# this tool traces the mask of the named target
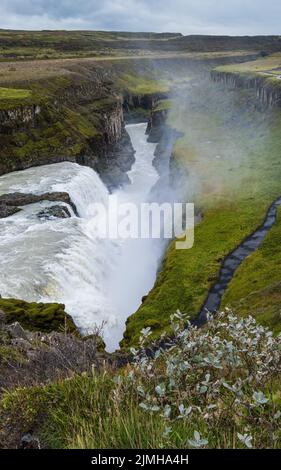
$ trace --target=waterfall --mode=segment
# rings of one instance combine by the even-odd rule
[[[93,230],[93,202],[101,202],[106,206],[110,197],[106,188],[94,170],[69,162],[36,167],[0,177],[0,194],[15,192],[28,192],[37,194],[46,192],[61,191],[68,192],[79,213],[77,218],[69,206],[72,218],[60,219],[56,218],[45,220],[38,218],[38,213],[44,208],[63,203],[42,202],[23,207],[22,211],[0,221],[0,257],[1,261],[0,290],[2,297],[13,297],[29,301],[60,302],[65,303],[66,309],[83,333],[90,333],[103,326],[103,335],[109,352],[116,349],[124,331],[126,318],[137,309],[142,297],[152,287],[163,247],[159,240],[115,240],[97,238]],[[145,201],[158,177],[152,163],[155,145],[147,142],[145,135],[145,123],[127,126],[136,154],[136,161],[128,175],[132,183],[115,193],[119,201],[140,203]]]

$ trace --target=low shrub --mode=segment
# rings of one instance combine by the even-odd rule
[[[266,328],[257,324],[252,317],[240,318],[227,311],[210,319],[205,327],[198,329],[190,325],[186,316],[178,312],[171,318],[171,326],[174,332],[174,339],[162,338],[161,348],[149,341],[151,332],[149,327],[142,330],[139,351],[132,348],[133,362],[117,372],[107,367],[100,373],[77,375],[72,378],[42,387],[24,388],[4,393],[0,408],[1,427],[0,434],[7,436],[7,429],[13,429],[14,435],[18,436],[30,429],[35,430],[43,447],[60,448],[206,448],[281,448],[281,397],[280,393],[281,345],[281,335],[276,337]]]

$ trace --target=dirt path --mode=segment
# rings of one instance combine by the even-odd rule
[[[245,258],[257,250],[260,246],[265,237],[276,221],[277,215],[277,209],[281,204],[281,196],[275,200],[268,210],[266,217],[262,225],[242,242],[237,248],[226,256],[221,266],[217,282],[212,286],[210,290],[203,306],[198,316],[195,321],[196,324],[201,325],[207,321],[207,314],[208,312],[212,313],[218,311],[220,307],[222,297],[225,292],[237,269],[241,264]]]

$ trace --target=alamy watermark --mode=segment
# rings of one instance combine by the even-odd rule
[[[155,239],[159,238],[166,239],[176,239],[176,249],[189,249],[193,246],[194,240],[194,204],[190,203],[173,203],[165,202],[160,204],[155,202],[147,203],[119,202],[116,195],[109,195],[107,206],[102,203],[93,203],[90,208],[91,216],[91,234],[99,238],[120,239]]]

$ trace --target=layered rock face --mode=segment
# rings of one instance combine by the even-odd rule
[[[6,105],[0,109],[0,137],[1,145],[0,174],[2,174],[35,166],[66,161],[76,162],[87,165],[99,172],[101,177],[110,188],[118,186],[127,180],[123,173],[129,170],[134,161],[134,152],[125,129],[123,107],[123,97],[121,92],[116,89],[109,76],[109,71],[104,67],[97,67],[93,69],[83,70],[83,74],[75,72],[68,78],[52,79],[42,85],[39,93],[35,90],[31,98],[35,103],[20,103]],[[122,154],[120,150],[124,144],[125,148]]]
[[[110,85],[105,85],[100,77],[95,77],[94,83],[79,85],[74,84],[63,90],[61,95],[44,105],[22,106],[0,112],[0,138],[2,145],[2,157],[0,161],[0,174],[24,169],[35,166],[64,161],[70,161],[91,167],[100,174],[101,178],[110,190],[129,182],[126,172],[129,171],[134,161],[134,151],[128,134],[125,128],[125,119],[134,120],[134,111],[138,120],[143,122],[161,95],[131,95],[127,93],[124,95],[113,92]]]
[[[155,150],[153,164],[157,171],[160,177],[154,188],[153,193],[154,197],[157,197],[158,188],[161,194],[161,188],[166,187],[171,187],[174,185],[174,181],[180,176],[175,166],[174,160],[171,158],[175,142],[182,136],[182,134],[168,125],[167,120],[169,109],[158,109],[157,105],[152,111],[147,126],[148,141],[151,142],[158,143]]]
[[[11,109],[4,110],[0,110],[0,133],[12,133],[15,129],[20,130],[25,130],[27,126],[35,127],[36,123],[36,117],[40,112],[41,110],[39,105],[28,105],[24,106],[19,106],[15,108]]]
[[[167,98],[167,94],[160,92],[146,95],[144,94],[136,94],[125,93],[123,103],[124,112],[126,121],[132,123],[143,122],[143,120],[151,119],[152,113],[151,113],[159,101]]]
[[[217,71],[211,71],[211,79],[216,82],[221,83],[226,86],[230,88],[243,88],[254,89],[256,92],[256,97],[264,107],[281,106],[281,79],[280,81],[280,85],[274,85],[271,81],[267,81],[267,77],[263,76],[240,75],[236,73]]]
[[[129,182],[128,176],[126,174],[130,169],[135,160],[134,155],[134,151],[128,134],[125,128],[122,97],[117,96],[115,101],[105,108],[100,118],[100,122],[102,131],[99,135],[88,140],[89,147],[85,152],[78,155],[76,161],[81,164],[89,166],[98,172],[104,182],[110,190]]]

